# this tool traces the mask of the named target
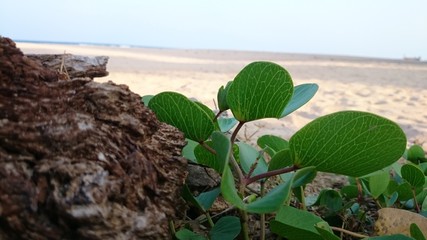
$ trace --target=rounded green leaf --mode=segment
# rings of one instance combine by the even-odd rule
[[[324,240],[339,240],[342,239],[335,235],[331,229],[331,228],[327,222],[320,222],[316,224],[315,223],[315,227]]]
[[[257,160],[257,164],[252,174],[252,176],[253,176],[267,172],[268,168],[267,164],[261,153],[255,149],[255,148],[248,144],[243,142],[239,142],[235,144],[238,145],[239,149],[239,154],[240,164],[242,168],[245,173],[249,173],[249,172],[253,166],[253,165]]]
[[[230,168],[229,165],[225,165],[223,173],[221,179],[221,193],[225,200],[230,203],[236,207],[240,209],[245,209],[245,204],[242,199],[237,192],[236,186],[235,184],[234,177]]]
[[[302,210],[289,206],[282,206],[276,215],[275,220],[270,221],[270,227],[272,232],[277,234],[290,240],[299,240],[304,239],[319,240],[323,239],[314,226],[318,223],[323,221],[321,218],[307,211]]]
[[[264,118],[280,118],[283,110],[291,98],[293,93],[293,83],[290,75],[284,68],[276,64],[269,62],[255,62],[248,65],[236,76],[227,93],[227,102],[235,118],[241,122],[246,122]]]
[[[426,239],[423,233],[419,227],[416,223],[411,223],[410,228],[410,233],[411,237],[412,237],[416,240],[426,240]]]
[[[406,164],[402,166],[401,171],[402,178],[406,180],[412,187],[421,187],[423,186],[425,182],[425,178],[424,174],[422,170],[416,166],[411,164]]]
[[[222,173],[222,167],[217,160],[217,159],[216,155],[209,151],[204,147],[202,145],[198,144],[194,149],[194,153],[196,160],[197,163],[207,166],[214,169],[215,170],[220,173]],[[212,141],[206,141],[205,143],[207,146],[212,147],[213,145]]]
[[[425,159],[425,153],[422,147],[418,145],[413,145],[408,149],[407,156],[407,160],[411,161],[412,162],[417,164],[421,161],[424,161]]]
[[[219,118],[217,119],[218,125],[220,129],[221,132],[227,132],[233,128],[238,122],[235,118],[231,117],[232,118]]]
[[[355,111],[343,111],[324,116],[317,119],[308,124],[291,137],[289,144],[294,164],[301,167],[314,166],[320,171],[335,173],[356,177],[362,176],[383,168],[398,160],[402,155],[406,147],[406,136],[400,127],[395,123],[382,117],[370,113]]]
[[[359,195],[358,189],[356,185],[345,185],[347,186],[343,186],[340,190],[340,192],[343,197],[348,199],[355,198]]]
[[[289,147],[289,142],[284,139],[278,136],[272,135],[264,135],[260,137],[259,137],[257,141],[258,147],[259,145],[262,149],[266,149],[266,152],[272,157],[278,152],[282,150],[290,148]]]
[[[220,132],[215,132],[212,134],[212,138],[213,148],[216,152],[216,160],[218,165],[220,166],[219,169],[222,172],[224,168],[228,163],[230,157],[231,147],[232,149],[231,142],[229,138],[229,137]]]
[[[179,129],[184,133],[186,138],[199,142],[205,141],[211,135],[214,130],[214,125],[211,118],[200,106],[181,94],[173,92],[165,92],[155,95],[149,102],[149,108],[153,110],[160,121],[165,122]]]
[[[396,190],[398,194],[398,199],[401,201],[406,201],[412,198],[413,196],[413,194],[411,186],[408,182],[404,182],[398,186]]]
[[[219,110],[222,112],[228,110],[229,108],[227,101],[227,93],[232,83],[232,81],[229,81],[226,86],[227,87],[221,86],[220,89],[218,91],[217,95],[217,99]]]
[[[373,198],[376,199],[387,190],[388,185],[390,181],[390,176],[389,172],[382,170],[381,170],[368,177],[368,180],[369,190]]]
[[[318,89],[318,85],[313,83],[308,83],[310,84],[302,84],[295,87],[293,95],[289,103],[285,108],[280,116],[281,118],[286,116],[298,109],[308,102],[316,93]]]
[[[270,171],[279,169],[292,165],[292,160],[289,149],[283,149],[285,150],[278,151],[271,159],[268,165],[268,170]]]
[[[194,151],[198,143],[192,140],[188,139],[186,139],[187,143],[185,147],[182,150],[182,156],[187,159],[193,162],[197,162],[196,155],[195,157]]]
[[[179,240],[206,240],[206,238],[200,235],[189,230],[184,228],[185,229],[179,230],[181,231],[176,232],[175,237]]]
[[[209,231],[209,235],[211,240],[219,240],[234,239],[237,237],[241,230],[241,226],[240,219],[234,216],[227,216],[220,218],[215,224],[213,228]]]
[[[324,206],[330,211],[335,213],[341,210],[343,206],[343,200],[339,192],[335,190],[331,189],[325,189],[320,192],[320,193],[316,202],[314,205],[320,206]]]
[[[257,200],[246,205],[246,211],[253,213],[269,213],[277,211],[283,204],[288,198],[290,194],[291,186],[293,181],[291,180],[281,184],[277,186],[273,189],[266,195],[261,198],[257,199]]]
[[[295,188],[300,187],[312,182],[316,176],[317,174],[316,168],[314,167],[305,167],[307,168],[299,169],[295,174],[293,180],[292,188]]]
[[[146,96],[142,96],[141,101],[145,104],[143,105],[148,106],[149,102],[153,97],[153,95],[144,95]]]
[[[208,210],[213,204],[216,199],[220,193],[221,191],[219,187],[218,187],[206,192],[204,192],[200,194],[195,198],[204,211]]]
[[[422,202],[422,209],[420,210],[424,211],[427,211],[427,198],[426,196]]]

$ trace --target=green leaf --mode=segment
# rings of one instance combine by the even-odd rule
[[[418,164],[418,165],[422,171],[423,171],[426,176],[427,174],[427,163],[425,162],[421,163]]]
[[[293,93],[293,83],[290,75],[284,68],[276,64],[269,62],[253,62],[245,67],[235,78],[228,91],[226,99],[229,106],[235,118],[241,122],[246,122],[266,118],[280,118],[282,112],[285,107],[291,98]]]
[[[282,206],[278,212],[276,216],[275,220],[270,221],[270,228],[272,232],[278,234],[279,236],[287,238],[289,240],[298,240],[302,239],[321,240],[323,239],[315,227],[315,223],[316,224],[323,221],[322,219],[307,211],[300,210],[289,206]]]
[[[197,196],[196,199],[206,212],[209,208],[210,208],[220,193],[221,191],[222,190],[218,187],[212,190],[205,192],[202,193]]]
[[[406,180],[411,186],[415,188],[418,187],[422,187],[425,183],[425,178],[424,174],[422,170],[416,166],[412,164],[406,164],[402,166],[401,171],[402,178]]]
[[[358,195],[359,194],[358,189],[356,185],[345,185],[347,186],[343,186],[340,190],[341,195],[346,198],[349,199],[356,198]]]
[[[181,231],[176,232],[175,237],[179,240],[206,240],[206,238],[200,235],[189,230],[184,228],[185,229],[179,230]]]
[[[152,98],[154,95],[146,95],[142,97],[141,100],[144,104],[146,106],[148,106],[149,102]]]
[[[198,163],[209,167],[214,169],[215,170],[219,173],[223,173],[222,172],[223,169],[221,164],[217,160],[217,156],[209,151],[204,147],[202,145],[198,144],[195,148],[194,150],[194,154]],[[205,144],[210,147],[213,147],[213,142],[211,141],[206,141]]]
[[[232,118],[218,118],[217,121],[221,132],[227,132],[233,128],[238,122],[235,118],[231,117]]]
[[[289,148],[284,150],[278,151],[271,159],[268,165],[268,170],[270,171],[279,169],[292,165],[292,160]]]
[[[317,230],[324,240],[340,240],[340,238],[333,233],[328,223],[326,222],[320,222],[316,224],[315,225],[316,230]]]
[[[205,144],[215,150],[217,154],[216,155],[209,151],[202,145],[197,145],[194,150],[194,154],[197,160],[197,163],[202,164],[214,169],[219,173],[222,174],[226,159],[229,155],[228,152],[230,151],[231,145],[229,138],[223,134],[219,132],[214,132],[212,135],[212,141],[206,141]]]
[[[230,87],[232,83],[232,81],[229,81],[226,85],[225,89],[224,86],[221,86],[219,90],[218,89],[217,99],[219,110],[222,112],[228,110],[229,108],[227,101],[227,94]]]
[[[412,237],[417,240],[426,240],[426,239],[421,230],[418,226],[417,224],[413,223],[410,226],[410,233],[411,237]]]
[[[245,173],[249,173],[251,167],[255,162],[258,158],[258,162],[256,167],[252,174],[252,176],[259,175],[259,174],[267,172],[268,168],[267,164],[261,154],[255,148],[250,145],[243,142],[239,142],[235,144],[237,144],[239,148],[239,154],[240,164],[242,168]]]
[[[406,201],[412,198],[413,196],[413,194],[411,186],[408,182],[405,182],[401,184],[397,187],[398,197],[398,199],[401,201]]]
[[[370,113],[354,111],[345,111],[335,113],[318,118],[305,126],[292,136],[289,143],[294,162],[298,167],[316,166],[317,170],[357,177],[365,175],[381,169],[391,164],[399,159],[402,155],[406,146],[406,137],[403,131],[396,123],[384,118]]]
[[[217,121],[214,122],[215,114],[209,107],[198,101],[194,101],[194,103],[195,103],[209,116],[212,121],[214,125],[214,130],[218,130],[219,132],[220,128],[219,125]]]
[[[232,216],[226,216],[221,218],[215,223],[214,227],[210,230],[209,235],[211,240],[218,240],[235,239],[238,235],[240,233],[241,229],[240,219],[236,217]]]
[[[422,207],[421,210],[423,211],[427,211],[427,197],[425,197],[422,203]]]
[[[203,212],[207,211],[206,210],[200,203],[193,195],[190,190],[187,184],[184,184],[181,195],[186,201],[192,204],[197,208]]]
[[[337,191],[330,189],[326,189],[328,190],[322,190],[319,195],[315,205],[319,206],[323,206],[327,208],[327,209],[331,211],[331,214],[336,213],[341,210],[343,205],[343,201],[341,195]]]
[[[263,197],[251,203],[247,204],[246,209],[248,212],[261,214],[262,213],[270,213],[278,210],[283,204],[290,194],[290,192],[292,181],[287,181],[289,182],[282,183],[278,186],[273,189],[269,192]]]
[[[389,183],[386,190],[385,195],[391,195],[396,192],[398,187],[398,183],[393,179],[391,179],[390,178]]]
[[[217,152],[217,156],[219,160],[224,162],[224,166],[221,181],[221,192],[224,199],[230,203],[238,208],[243,209],[245,208],[244,202],[237,192],[235,184],[234,177],[232,173],[229,165],[229,161],[231,152],[231,144],[229,139],[223,133],[215,132],[212,136],[213,142],[218,142],[214,147]]]
[[[194,151],[198,143],[190,139],[186,139],[187,143],[185,147],[182,150],[182,156],[187,159],[193,162],[197,162],[196,155],[195,157]]]
[[[214,130],[214,125],[211,118],[200,106],[179,93],[171,92],[164,92],[156,95],[149,101],[149,108],[155,112],[158,119],[171,125],[176,127],[184,133],[186,138],[199,142],[205,141],[211,135]]]
[[[280,137],[273,135],[264,135],[260,137],[259,137],[257,141],[258,147],[259,145],[262,149],[266,149],[266,152],[272,157],[278,152],[282,150],[289,149],[289,142]]]
[[[222,133],[218,132],[214,132],[212,135],[213,148],[216,152],[216,160],[218,165],[220,166],[219,169],[222,173],[225,165],[228,165],[229,157],[230,159],[231,149],[231,142],[229,138],[230,137],[228,137]]]
[[[314,167],[305,167],[307,168],[299,169],[295,174],[293,180],[292,188],[297,188],[301,186],[305,186],[307,184],[312,182],[316,176],[317,174],[316,168]]]
[[[295,86],[293,95],[290,101],[283,111],[280,117],[281,118],[286,116],[298,109],[308,102],[316,93],[318,89],[318,85],[313,83],[308,83],[310,84],[303,84],[296,86]]]
[[[416,164],[417,164],[421,161],[425,161],[426,160],[425,155],[425,153],[422,147],[418,145],[413,145],[408,149],[407,156],[407,160],[408,160]]]
[[[390,207],[394,205],[397,200],[399,195],[397,194],[399,193],[395,192],[394,193],[389,196],[390,197],[385,197],[386,201],[386,207]]]
[[[390,180],[390,174],[387,172],[383,170],[379,170],[376,174],[372,175],[368,178],[369,186],[369,190],[373,198],[376,199],[387,190],[388,185]]]
[[[229,166],[226,164],[224,168],[224,169],[221,180],[221,192],[224,199],[233,205],[240,209],[245,209],[245,205],[243,201],[237,192],[237,190],[235,184],[233,175]]]
[[[416,193],[416,199],[418,203],[420,203],[424,201],[424,200],[427,196],[427,191],[425,191],[425,184],[423,187],[419,188],[417,188],[415,189]]]

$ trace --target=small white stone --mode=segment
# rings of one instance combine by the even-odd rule
[[[107,160],[104,154],[105,153],[99,152],[98,155],[98,160],[102,161],[106,161]]]

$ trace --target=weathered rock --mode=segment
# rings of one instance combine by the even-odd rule
[[[0,37],[0,239],[168,239],[168,219],[174,218],[181,205],[180,190],[186,176],[186,161],[181,156],[181,150],[185,143],[182,133],[170,126],[159,122],[153,113],[140,103],[140,96],[129,91],[127,86],[110,83],[100,84],[85,78],[76,78],[64,81],[58,80],[58,72],[47,69],[23,55],[10,39]]]
[[[68,54],[31,54],[26,56],[27,57],[38,62],[43,66],[49,69],[58,71],[60,74],[60,78],[64,79],[68,79],[79,78],[87,77],[92,79],[96,77],[103,77],[108,75],[106,68],[108,61],[108,57],[106,56],[89,57],[85,56],[79,56]]]

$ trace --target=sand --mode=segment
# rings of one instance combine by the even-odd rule
[[[412,62],[400,60],[390,60],[334,56],[232,51],[159,49],[151,48],[129,48],[19,43],[16,45],[25,53],[52,53],[61,54],[65,52],[78,55],[98,56],[102,55],[110,57],[108,68],[110,73],[108,77],[95,79],[100,82],[111,81],[120,84],[126,84],[133,91],[141,95],[154,94],[165,91],[177,91],[189,97],[193,97],[213,108],[218,88],[234,78],[243,67],[253,61],[272,61],[283,66],[290,72],[295,85],[306,83],[317,83],[320,88],[315,97],[307,104],[297,111],[281,120],[270,119],[249,123],[239,134],[239,138],[254,140],[258,135],[273,134],[289,139],[296,131],[315,118],[338,111],[347,110],[368,111],[385,117],[399,124],[407,135],[409,144],[418,143],[427,149],[427,62]]]

